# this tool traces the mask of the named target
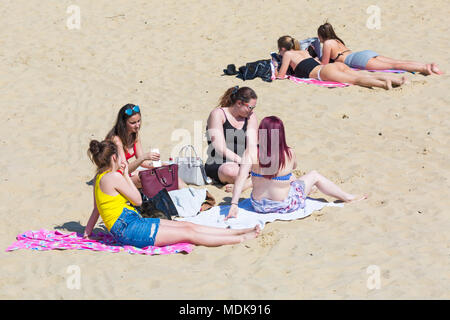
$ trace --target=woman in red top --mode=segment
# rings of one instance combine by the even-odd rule
[[[118,152],[121,159],[125,159],[127,160],[131,179],[138,188],[141,188],[141,184],[137,169],[140,166],[148,169],[153,168],[152,161],[156,161],[160,160],[160,154],[152,152],[144,153],[141,143],[139,132],[141,125],[141,115],[139,106],[132,104],[125,104],[119,111],[115,125],[113,127],[107,135],[105,140],[110,140],[114,142],[118,148]],[[187,185],[179,178],[179,187],[181,188]],[[132,161],[129,160],[134,157],[136,158]]]

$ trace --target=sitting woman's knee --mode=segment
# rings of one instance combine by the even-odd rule
[[[237,176],[239,171],[239,169],[238,165],[234,166],[235,165],[222,165],[219,169],[219,174],[227,180],[234,180],[232,181],[223,181],[225,182],[232,183]]]

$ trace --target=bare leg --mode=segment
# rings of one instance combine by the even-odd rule
[[[432,73],[431,68],[431,64],[428,64],[411,61],[407,61],[397,60],[381,56],[369,59],[365,69],[372,70],[381,70],[390,69],[405,70],[411,72],[418,72],[424,75],[429,75]]]
[[[362,200],[367,198],[367,195],[363,195],[359,196],[351,194],[345,192],[341,189],[334,183],[318,173],[318,172],[313,170],[298,179],[304,181],[305,185],[305,192],[307,196],[310,192],[312,187],[315,186],[324,194],[336,198],[345,202],[352,202]]]
[[[160,226],[166,226],[176,228],[191,228],[193,231],[201,233],[220,235],[238,235],[247,233],[255,231],[260,231],[259,224],[252,228],[238,229],[228,229],[216,227],[205,226],[183,221],[176,221],[160,219]]]
[[[328,81],[334,81],[353,84],[365,87],[378,87],[383,88],[387,90],[391,88],[391,81],[387,80],[381,80],[376,77],[372,75],[359,75],[344,64],[336,62],[336,63],[324,65],[321,71],[321,79]]]
[[[182,228],[160,225],[155,241],[155,246],[162,246],[176,243],[185,242],[191,243],[193,244],[213,247],[223,245],[240,243],[246,240],[256,238],[260,232],[254,231],[239,235],[229,234],[231,235],[221,235],[205,233],[200,233],[195,231],[190,227],[182,227]]]
[[[225,163],[220,166],[218,171],[218,175],[221,183],[234,183],[235,180],[239,172],[239,165],[236,163],[229,162],[231,163]]]
[[[407,83],[407,78],[404,76],[399,77],[394,75],[386,74],[383,75],[379,74],[374,74],[373,77],[375,77],[380,80],[386,81],[395,87],[398,87],[406,83]]]

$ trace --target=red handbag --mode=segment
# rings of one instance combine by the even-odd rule
[[[178,164],[172,164],[170,165],[154,168],[148,170],[140,171],[139,174],[143,192],[147,197],[152,198],[162,189],[166,189],[167,191],[176,190],[178,189]]]

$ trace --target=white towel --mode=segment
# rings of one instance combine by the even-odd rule
[[[200,210],[202,205],[206,198],[206,188],[200,189],[193,188],[189,187],[190,188],[185,188],[174,190],[168,192],[177,210],[179,216],[184,217],[191,217],[196,215]]]
[[[249,198],[239,202],[239,210],[237,218],[231,218],[225,221],[224,219],[228,213],[230,206],[231,205],[217,206],[191,217],[176,218],[176,220],[187,221],[202,225],[217,227],[236,229],[249,228],[253,227],[258,223],[263,230],[265,223],[272,222],[276,220],[292,220],[304,218],[310,215],[315,211],[327,206],[343,207],[343,203],[330,203],[321,201],[314,199],[306,198],[305,208],[291,213],[277,213],[261,214],[254,211]]]

